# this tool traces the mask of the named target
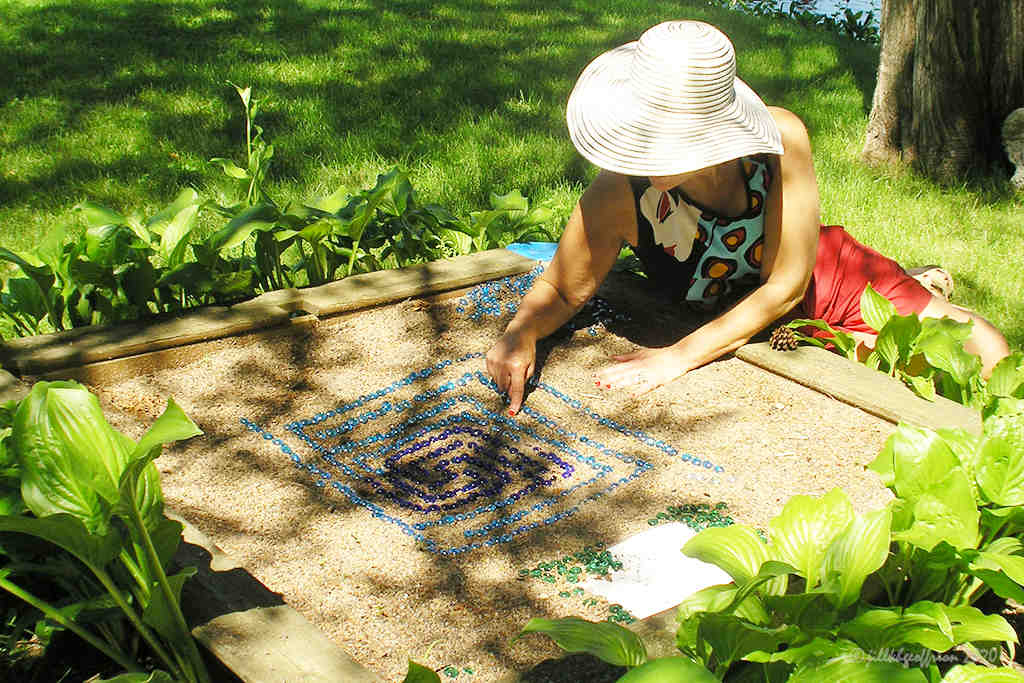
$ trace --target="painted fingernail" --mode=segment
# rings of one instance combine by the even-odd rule
[[[606,388],[610,389],[611,388],[611,384],[606,384],[605,387]]]
[[[515,411],[511,410],[509,410],[508,413],[509,416],[515,416]]]
[[[595,381],[596,386],[600,387],[601,385],[600,379]]]

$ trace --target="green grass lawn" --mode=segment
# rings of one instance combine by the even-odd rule
[[[552,201],[565,216],[595,170],[572,149],[564,124],[564,103],[580,69],[599,52],[635,38],[647,27],[667,18],[700,18],[721,26],[738,47],[740,75],[770,103],[789,107],[804,117],[814,140],[826,222],[844,224],[855,236],[908,265],[940,263],[955,275],[957,302],[977,309],[1005,331],[1014,348],[1024,345],[1024,322],[1016,313],[1024,296],[1022,205],[1007,192],[1005,180],[942,189],[910,173],[869,170],[857,162],[876,74],[877,49],[785,22],[757,19],[695,0],[668,5],[652,0],[463,0],[366,2],[358,0],[267,0],[257,3],[216,0],[0,0],[0,245],[28,251],[54,223],[76,220],[70,207],[88,198],[122,211],[151,214],[189,184],[219,200],[236,191],[207,160],[218,155],[244,161],[243,112],[231,83],[251,86],[263,109],[257,120],[276,150],[267,187],[274,198],[303,200],[344,188],[353,192],[373,184],[376,175],[397,164],[408,170],[420,199],[444,204],[460,215],[486,207],[488,194],[518,188],[533,201]]]

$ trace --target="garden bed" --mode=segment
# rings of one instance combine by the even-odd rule
[[[482,355],[500,333],[528,275],[431,299],[405,300],[353,313],[300,317],[268,332],[232,337],[54,372],[84,379],[98,395],[111,422],[134,438],[162,409],[171,395],[206,434],[168,449],[158,461],[167,503],[358,662],[389,680],[401,679],[408,657],[466,680],[492,681],[530,668],[558,651],[537,635],[510,642],[530,617],[577,614],[598,620],[610,610],[558,576],[553,584],[523,573],[575,553],[606,546],[645,529],[671,506],[724,503],[735,520],[762,526],[795,494],[820,495],[837,486],[847,491],[859,511],[881,507],[891,496],[873,473],[863,471],[891,431],[892,423],[734,357],[716,362],[659,391],[637,398],[596,389],[591,376],[613,353],[670,342],[685,331],[676,314],[653,299],[640,278],[614,273],[572,334],[543,345],[540,381],[520,415],[510,420],[484,377]],[[458,441],[495,448],[506,457],[498,473],[448,461],[461,449]],[[452,493],[450,509],[420,511],[430,493]],[[470,498],[501,478],[502,494]],[[452,473],[478,485],[460,493]]]

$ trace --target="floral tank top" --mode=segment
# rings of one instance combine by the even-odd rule
[[[654,189],[647,178],[631,177],[638,227],[638,245],[632,249],[643,264],[645,273],[672,296],[702,310],[717,309],[724,298],[731,299],[730,294],[743,294],[759,284],[764,240],[764,203],[771,181],[771,173],[766,157],[748,157],[735,161],[743,175],[747,190],[747,209],[738,217],[725,217],[717,215],[693,201],[678,187],[665,192]]]

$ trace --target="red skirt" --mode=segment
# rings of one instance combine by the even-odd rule
[[[868,283],[878,292],[893,302],[899,315],[920,314],[931,300],[932,294],[912,277],[906,274],[899,264],[857,241],[840,226],[821,226],[816,262],[808,289],[801,305],[806,318],[823,320],[833,327],[850,332],[875,333],[863,320],[860,311],[860,299]],[[828,336],[826,332],[816,336]]]

